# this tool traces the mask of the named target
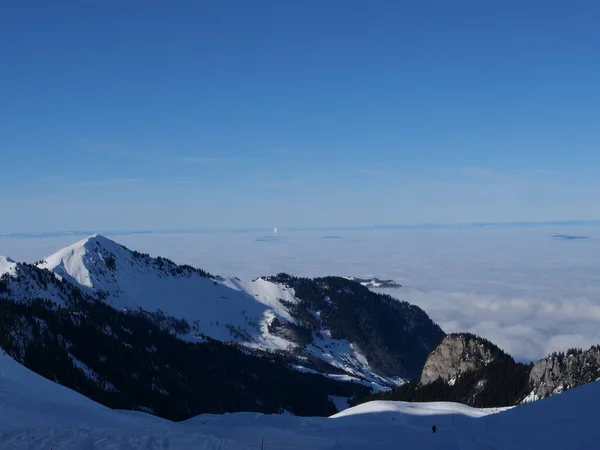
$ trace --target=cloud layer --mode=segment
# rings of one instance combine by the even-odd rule
[[[287,232],[281,227],[277,236],[258,233],[206,233],[112,236],[117,242],[138,250],[168,257],[180,263],[189,263],[220,274],[249,278],[283,271],[305,276],[344,275],[391,278],[403,285],[402,289],[385,292],[420,306],[447,332],[470,331],[487,337],[518,359],[538,359],[550,352],[576,346],[585,347],[600,343],[600,273],[597,256],[600,252],[600,229],[577,229],[575,234],[585,234],[593,239],[568,241],[551,239],[551,235],[571,233],[568,229],[531,229],[371,231],[336,231],[337,239],[324,239],[332,232]],[[17,259],[36,260],[71,242],[72,237],[42,239],[0,239],[0,253]]]

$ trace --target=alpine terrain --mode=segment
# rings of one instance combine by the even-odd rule
[[[362,402],[374,399],[413,401],[453,401],[480,407],[489,407],[512,406],[539,400],[600,379],[600,347],[594,346],[587,350],[571,349],[566,352],[554,353],[535,363],[526,363],[515,362],[513,358],[488,340],[468,333],[448,334],[439,345],[428,357],[419,380],[412,381],[389,391],[377,393],[360,400]]]
[[[545,450],[552,448],[588,449],[596,446],[596,436],[592,431],[597,418],[589,411],[594,411],[600,392],[600,383],[592,383],[554,397],[514,408],[481,409],[448,402],[416,403],[373,401],[328,417],[296,417],[289,415],[265,415],[257,413],[236,413],[224,415],[203,414],[179,423],[174,423],[142,412],[111,410],[67,388],[54,383],[27,369],[8,356],[0,354],[0,381],[2,400],[0,411],[0,447],[16,450],[34,449],[105,449],[118,450],[141,449],[186,450],[192,448],[215,450],[282,449],[355,450],[367,448],[382,450],[394,450],[400,447],[436,450],[475,450],[489,448],[499,450]],[[434,424],[437,430],[434,435],[431,430]]]
[[[358,399],[372,390],[380,390],[418,377],[429,352],[445,337],[443,332],[420,308],[371,291],[358,282],[336,277],[309,279],[282,274],[245,281],[217,276],[193,267],[130,250],[103,236],[93,235],[31,265],[0,259],[0,344],[12,357],[39,373],[111,407],[140,410],[178,420],[200,413],[248,410],[268,412],[290,411],[302,415],[327,415],[348,404],[335,399]]]

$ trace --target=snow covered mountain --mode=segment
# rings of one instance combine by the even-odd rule
[[[298,370],[317,370],[335,377],[346,376],[378,386],[394,385],[403,379],[417,376],[428,353],[443,338],[443,333],[419,308],[372,292],[356,283],[334,278],[310,280],[286,276],[263,278],[245,282],[235,278],[226,279],[186,265],[180,266],[169,260],[132,251],[99,234],[78,242],[44,259],[37,267],[54,272],[56,276],[119,309],[135,310],[140,309],[153,313],[158,312],[185,321],[189,326],[181,336],[187,339],[210,338],[225,342],[233,342],[258,350],[284,352],[296,358]],[[385,310],[393,319],[379,317]],[[305,296],[295,294],[299,286]],[[322,297],[314,301],[314,295]],[[379,345],[372,345],[375,339]]]
[[[17,264],[13,275],[4,275],[0,280],[0,347],[12,357],[40,375],[77,391],[93,400],[113,408],[143,411],[174,420],[182,420],[203,412],[223,413],[243,410],[273,413],[283,409],[302,415],[326,415],[337,411],[330,397],[355,398],[366,395],[368,388],[358,383],[352,384],[294,370],[286,358],[273,353],[242,350],[236,346],[211,339],[192,342],[178,338],[175,333],[189,334],[190,329],[186,322],[160,313],[141,310],[117,310],[97,296],[84,292],[64,279],[60,280],[51,272],[28,264]]]
[[[41,270],[36,266],[28,264],[15,262],[9,258],[0,256],[0,299],[9,299],[28,303],[35,299],[42,299],[56,304],[60,306],[66,306],[70,297],[79,298],[86,295],[77,286],[61,280],[56,277],[53,273],[46,270]]]
[[[420,308],[371,291],[357,282],[338,277],[307,279],[281,274],[249,281],[215,276],[198,269],[128,249],[104,237],[96,235],[80,241],[32,265],[1,258],[0,291],[0,346],[26,367],[110,407],[146,411],[159,416],[180,420],[202,412],[227,412],[245,410],[271,412],[285,410],[304,415],[328,415],[340,404],[366,396],[370,389],[379,390],[419,375],[426,357],[445,335]]]

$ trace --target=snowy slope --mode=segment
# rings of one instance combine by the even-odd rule
[[[7,274],[11,276],[14,276],[15,274],[17,263],[10,258],[3,256],[0,255],[0,276]]]
[[[477,418],[511,409],[511,407],[499,408],[476,408],[457,403],[447,402],[407,402],[385,401],[372,401],[345,410],[331,417],[334,418],[346,418],[354,416],[362,416],[366,419],[377,420],[381,420],[381,416],[389,416],[390,418],[402,416],[409,418],[416,423],[430,423],[432,418],[442,417],[455,415],[473,418]]]
[[[52,448],[64,450],[86,449],[161,449],[180,450],[194,448],[209,450],[226,450],[259,449],[263,440],[265,449],[359,450],[365,448],[387,450],[402,448],[466,450],[486,449],[503,450],[546,450],[555,448],[584,449],[597,448],[595,430],[597,402],[600,397],[600,383],[593,383],[535,403],[506,410],[483,410],[452,403],[371,402],[345,411],[330,418],[306,418],[283,415],[272,416],[253,413],[239,413],[223,415],[201,415],[182,423],[173,423],[140,413],[109,410],[24,368],[3,354],[0,358],[0,447],[13,449]],[[433,423],[439,428],[436,434],[430,433]]]
[[[354,427],[357,420],[334,421],[323,418],[298,418],[291,416],[269,416],[253,413],[239,413],[220,416],[214,415],[199,416],[184,423],[177,424],[138,412],[113,411],[32,372],[5,355],[0,355],[0,447],[5,448],[96,448],[186,448],[193,443],[195,448],[248,448],[262,436],[267,436],[270,448],[296,448],[309,442],[330,442],[333,436],[331,430],[349,426]],[[446,410],[439,414],[447,414],[451,407]],[[280,447],[284,442],[288,442],[286,447]],[[354,417],[352,412],[345,417]],[[376,404],[373,410],[379,410]]]
[[[297,342],[269,332],[269,325],[276,319],[284,322],[297,323],[287,306],[298,302],[293,289],[261,278],[248,282],[243,282],[236,278],[213,277],[202,271],[188,266],[179,266],[165,258],[156,258],[130,250],[103,236],[94,235],[61,250],[43,260],[37,267],[52,271],[59,278],[79,287],[89,294],[96,295],[117,309],[142,309],[152,312],[160,311],[167,315],[186,320],[192,329],[189,335],[181,337],[189,339],[207,337],[221,341],[236,342],[254,349],[295,352],[302,358],[315,357],[342,371],[347,379],[361,380],[378,389],[383,385],[403,383],[400,379],[384,378],[375,374],[360,351],[347,340],[332,339],[328,330],[322,330],[311,345],[299,346]],[[339,373],[331,373],[331,377],[340,377]]]
[[[143,309],[149,311],[161,311],[168,315],[187,320],[201,334],[223,341],[241,339],[230,331],[231,326],[246,334],[246,340],[257,341],[262,337],[257,326],[250,323],[260,322],[267,313],[268,307],[258,302],[235,280],[208,277],[192,268],[181,267],[164,258],[152,258],[147,255],[133,252],[102,236],[96,235],[74,244],[46,258],[39,267],[53,271],[56,275],[81,287],[88,292],[100,294],[106,302],[119,309]]]
[[[55,277],[52,273],[32,265],[20,263],[16,263],[8,258],[0,257],[0,299],[8,299],[21,302],[29,302],[34,299],[39,299],[48,300],[59,305],[66,305],[73,292],[81,293],[77,288],[77,286],[62,282]]]
[[[166,421],[143,413],[128,411],[114,411],[93,401],[82,395],[65,387],[46,379],[24,367],[7,355],[1,352],[0,357],[0,428],[23,427],[31,428],[66,427],[86,427],[153,426],[159,425]]]

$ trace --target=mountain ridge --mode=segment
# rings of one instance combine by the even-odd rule
[[[418,311],[414,320],[429,329],[433,337],[415,350],[419,355],[417,361],[425,360],[428,352],[443,337],[443,332],[418,307],[369,291],[357,282],[331,277],[329,281],[341,287],[332,292],[322,288],[317,295],[334,300],[332,304],[322,301],[314,312],[301,311],[303,302],[295,293],[295,287],[287,284],[288,277],[266,276],[247,282],[234,278],[223,278],[186,265],[180,266],[167,259],[133,251],[101,235],[93,235],[54,253],[37,264],[39,268],[52,271],[59,277],[119,309],[140,309],[162,313],[188,322],[190,329],[185,338],[210,338],[225,342],[233,342],[254,349],[292,353],[302,363],[316,358],[358,380],[363,379],[374,385],[391,386],[401,383],[403,379],[417,376],[420,369],[420,362],[408,370],[406,364],[412,364],[412,357],[404,359],[403,353],[413,352],[411,345],[395,345],[391,356],[379,351],[372,345],[366,346],[364,338],[349,330],[356,326],[361,302],[375,305],[371,310],[371,316],[380,308],[395,309],[385,305],[391,304],[403,310],[395,319],[400,322],[404,316]],[[293,278],[302,285],[316,291],[324,279]],[[336,322],[339,310],[346,319],[347,331],[341,331],[338,326],[332,335],[330,329]],[[402,335],[411,336],[411,330],[407,329]],[[380,320],[387,320],[386,315],[380,314]]]
[[[317,279],[300,278],[284,275],[261,277],[251,281],[216,276],[199,269],[129,249],[103,236],[94,235],[75,243],[34,264],[10,262],[10,272],[0,278],[0,343],[12,356],[30,368],[111,407],[142,410],[165,417],[185,417],[195,413],[235,411],[244,408],[266,412],[282,408],[300,414],[320,414],[333,411],[327,395],[357,398],[372,389],[379,390],[403,383],[405,379],[416,376],[429,351],[443,338],[443,331],[418,307],[373,292],[356,282],[337,277]],[[216,377],[197,387],[193,373],[202,361]],[[287,385],[271,378],[274,373],[298,384],[298,394],[286,393]],[[273,386],[272,394],[247,371],[251,367]],[[178,381],[173,380],[173,368],[186,377]],[[214,398],[215,404],[211,406],[201,399]],[[230,371],[239,364],[240,373]],[[301,393],[310,387],[315,393]],[[256,401],[247,395],[255,391]],[[272,359],[274,366],[263,364]],[[219,393],[227,398],[213,397]]]

